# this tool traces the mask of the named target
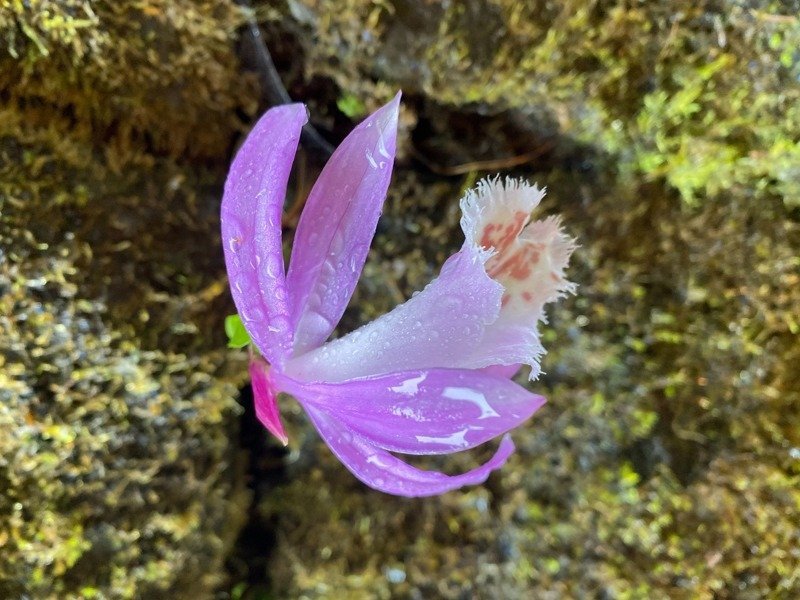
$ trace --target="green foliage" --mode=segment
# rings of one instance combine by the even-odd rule
[[[352,94],[345,93],[337,100],[336,105],[343,114],[352,119],[354,119],[365,115],[367,111],[366,106],[360,101],[358,97]]]
[[[251,339],[242,322],[238,314],[233,314],[226,317],[224,322],[225,330],[228,340],[228,347],[234,349],[243,348],[251,343]]]

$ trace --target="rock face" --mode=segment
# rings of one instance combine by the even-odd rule
[[[217,234],[220,188],[237,139],[255,114],[257,92],[236,60],[236,29],[246,14],[226,0],[121,2],[45,1],[11,4],[0,16],[0,598],[167,598],[257,597],[263,592],[285,598],[748,598],[800,596],[800,559],[796,516],[800,502],[800,320],[800,154],[800,23],[793,3],[590,2],[301,0],[254,5],[282,78],[295,98],[310,103],[312,120],[334,141],[352,127],[352,119],[404,88],[399,164],[361,285],[342,322],[345,330],[386,311],[429,281],[460,242],[457,199],[478,177],[500,171],[538,181],[550,189],[541,213],[561,213],[569,232],[582,242],[570,271],[580,293],[553,310],[544,333],[544,376],[533,386],[550,401],[515,437],[519,453],[484,486],[421,501],[392,498],[367,490],[334,459],[293,404],[285,401],[291,445],[278,470],[270,448],[253,468],[259,509],[247,515],[236,396],[246,372],[238,354],[224,350],[222,319],[232,312]],[[481,458],[479,451],[428,463],[444,470],[464,470]],[[243,544],[233,545],[246,516],[251,518]],[[311,177],[300,169],[295,188],[305,189]],[[244,436],[261,435],[251,414]]]
[[[0,144],[0,494],[0,597],[61,598],[208,597],[221,580],[223,562],[242,522],[242,469],[235,465],[238,414],[236,382],[226,373],[220,325],[228,303],[217,232],[219,191],[242,102],[232,36],[239,16],[224,2],[141,3],[128,7],[77,1],[20,3],[2,13]]]

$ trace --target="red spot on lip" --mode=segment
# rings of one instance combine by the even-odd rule
[[[491,259],[487,265],[487,270],[490,276],[494,278],[501,275],[520,281],[527,279],[532,274],[532,265],[536,264],[540,257],[538,250],[530,245],[522,245],[507,256],[496,256]]]
[[[529,291],[525,291],[522,293],[522,297],[526,302],[531,303],[533,300],[533,296]]]
[[[506,224],[497,222],[489,223],[483,229],[480,242],[481,246],[487,249],[494,248],[500,253],[509,247],[521,232],[524,227],[529,215],[523,211],[516,211],[513,216],[511,221]],[[496,231],[499,235],[495,236]]]
[[[489,223],[484,229],[480,242],[481,246],[487,249],[495,246],[492,236],[493,231],[497,228],[497,225]]]

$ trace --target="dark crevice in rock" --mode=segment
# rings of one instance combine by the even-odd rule
[[[233,584],[233,590],[220,589],[217,597],[260,598],[271,589],[268,573],[268,567],[276,541],[275,524],[273,519],[265,517],[259,508],[269,489],[280,485],[287,479],[283,460],[288,451],[269,435],[256,416],[251,386],[247,385],[240,390],[239,402],[243,408],[240,423],[240,446],[246,458],[241,462],[246,462],[245,483],[249,491],[250,499],[245,523],[226,562],[226,569],[229,576],[228,589]]]

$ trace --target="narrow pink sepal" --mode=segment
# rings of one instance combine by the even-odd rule
[[[491,459],[482,465],[463,474],[450,476],[440,472],[422,470],[412,466],[382,449],[376,447],[358,435],[353,433],[334,417],[320,410],[308,407],[308,414],[325,442],[341,462],[359,479],[369,487],[385,493],[409,497],[417,497],[437,495],[468,485],[476,485],[484,482],[492,471],[500,468],[514,451],[514,445],[509,435],[504,436],[496,453]]]
[[[247,137],[232,163],[225,186],[221,209],[222,240],[232,295],[243,324],[261,353],[272,364],[281,364],[291,349],[291,331],[281,241],[281,217],[290,172],[302,128],[307,119],[305,107],[300,103],[272,108],[264,114]]]
[[[484,373],[480,370],[431,369],[401,372],[338,383],[295,383],[277,373],[276,385],[295,395],[305,408],[311,405],[335,417],[342,425],[379,448],[409,454],[445,454],[473,448],[517,427],[531,417],[546,401],[544,397],[532,393],[507,378]]]
[[[367,256],[391,177],[395,151],[400,92],[393,100],[368,117],[349,134],[332,155],[310,193],[296,231],[287,278],[290,296],[295,356],[318,346],[328,338],[341,317],[354,290]]]
[[[272,434],[282,442],[284,446],[288,444],[288,439],[280,419],[279,408],[277,404],[277,391],[270,380],[269,367],[261,358],[254,358],[250,361],[249,369],[256,413],[258,419]]]

